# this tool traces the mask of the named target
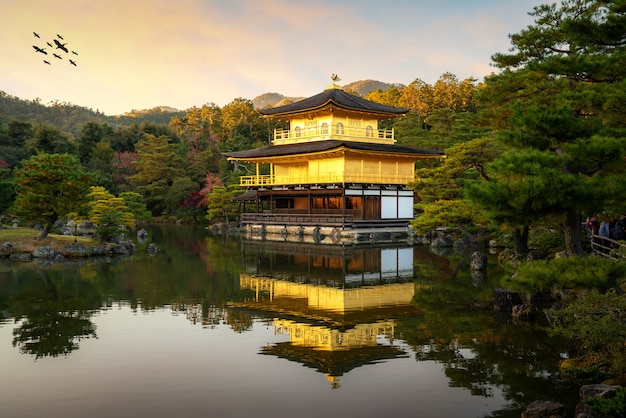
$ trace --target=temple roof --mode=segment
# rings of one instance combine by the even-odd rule
[[[312,153],[330,151],[342,147],[352,150],[359,151],[365,151],[382,153],[401,154],[419,156],[431,156],[435,158],[446,155],[443,150],[437,150],[416,148],[391,144],[384,144],[336,140],[324,140],[322,141],[314,141],[283,145],[277,145],[254,149],[223,153],[231,159],[240,160],[283,156]]]
[[[366,100],[357,96],[347,93],[342,89],[335,86],[334,88],[329,88],[318,94],[310,97],[287,105],[259,110],[262,115],[278,118],[284,116],[309,112],[320,109],[328,105],[332,105],[345,110],[376,114],[380,117],[393,117],[405,114],[411,109],[407,108],[401,108],[389,106]]]

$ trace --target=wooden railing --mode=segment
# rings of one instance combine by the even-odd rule
[[[307,142],[313,140],[341,139],[350,140],[357,140],[361,142],[380,143],[391,144],[395,143],[395,134],[393,129],[371,129],[345,126],[341,127],[335,125],[324,128],[320,126],[316,127],[286,130],[286,129],[274,129],[273,145],[279,145],[290,144],[300,142]]]
[[[330,172],[326,173],[320,173],[313,175],[291,176],[261,175],[240,176],[240,185],[244,187],[251,186],[277,185],[325,184],[342,183],[361,183],[384,184],[406,184],[414,180],[414,175],[408,175],[383,174],[373,173],[345,173]]]
[[[598,235],[592,234],[591,237],[591,247],[594,254],[600,256],[616,260],[620,260],[624,259],[626,252],[626,242],[622,241],[618,241]]]
[[[355,218],[350,214],[325,214],[271,213],[242,213],[242,223],[247,224],[275,225],[310,226],[351,226]]]

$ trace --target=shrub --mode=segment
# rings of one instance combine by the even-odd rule
[[[586,401],[594,412],[601,414],[603,416],[608,416],[618,418],[626,417],[626,388],[621,388],[616,391],[616,396],[613,398],[591,398]]]
[[[547,330],[549,334],[566,338],[572,342],[573,349],[580,357],[585,359],[586,366],[593,368],[607,368],[610,374],[621,379],[626,376],[626,356],[624,352],[626,337],[626,296],[618,294],[612,289],[605,293],[594,290],[588,294],[573,301],[563,309],[552,309],[548,312],[552,319],[552,327]]]
[[[572,258],[561,258],[528,262],[520,264],[515,276],[504,280],[507,287],[533,293],[547,290],[555,286],[566,288],[573,288],[578,287],[593,288],[604,291],[613,287],[626,278],[626,263],[620,263],[609,259],[598,257],[574,257]]]

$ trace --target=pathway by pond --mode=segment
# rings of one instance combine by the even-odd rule
[[[0,261],[0,414],[4,417],[219,417],[326,417],[330,416],[519,417],[525,406],[536,399],[559,400],[572,411],[578,399],[578,387],[558,379],[558,361],[568,350],[544,335],[539,324],[516,324],[494,314],[490,294],[498,284],[498,272],[490,269],[483,278],[470,275],[468,261],[460,255],[440,256],[423,247],[395,246],[342,247],[242,241],[234,237],[215,237],[205,230],[186,227],[153,227],[132,256],[47,264]],[[154,256],[145,250],[152,241],[160,248]]]

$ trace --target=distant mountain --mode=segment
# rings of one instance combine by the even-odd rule
[[[369,93],[373,91],[380,90],[385,91],[394,86],[400,86],[397,84],[393,84],[382,82],[375,80],[362,80],[346,84],[342,86],[345,91],[356,93],[361,96],[365,96]]]
[[[398,87],[403,87],[403,84],[393,84],[372,80],[362,80],[346,84],[342,86],[344,90],[361,96],[365,96],[372,91],[380,90],[384,91],[387,90],[393,86]],[[287,97],[278,93],[266,93],[252,99],[253,104],[255,109],[262,109],[268,107],[275,107],[291,103],[303,99],[303,97]]]

